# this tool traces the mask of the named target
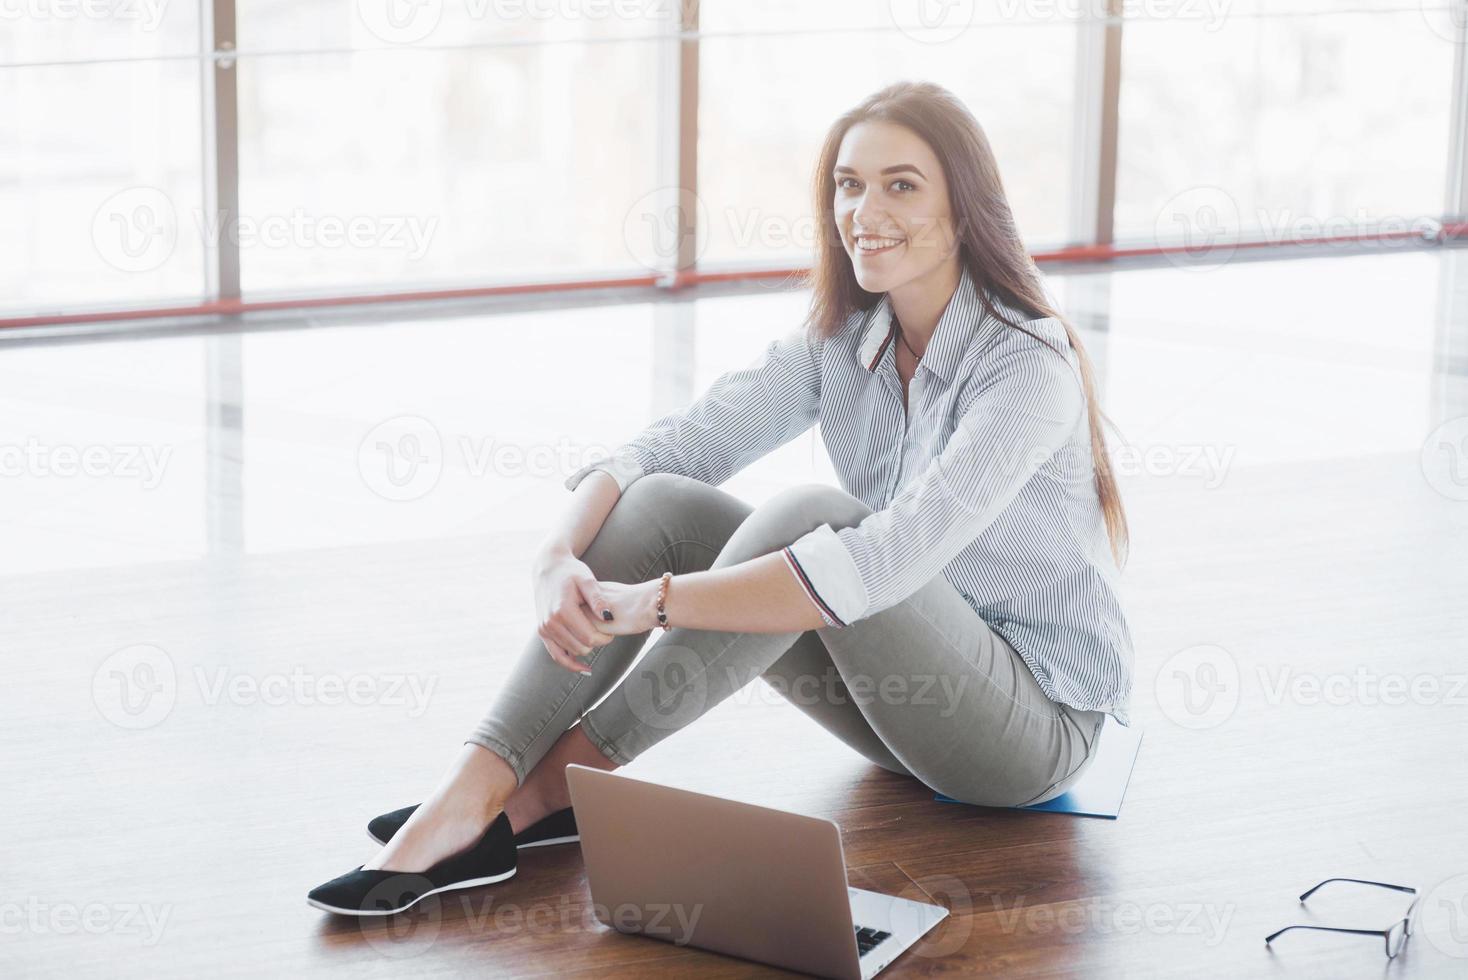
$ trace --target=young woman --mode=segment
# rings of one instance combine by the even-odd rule
[[[577,838],[563,771],[570,761],[611,770],[626,763],[759,675],[873,763],[969,803],[1004,806],[1041,802],[1063,793],[1093,760],[1106,713],[1126,725],[1131,686],[1131,639],[1116,589],[1127,541],[1126,522],[1110,468],[1088,360],[1073,330],[1050,305],[1014,224],[993,154],[979,125],[961,102],[936,84],[902,83],[883,89],[837,120],[825,140],[814,181],[819,228],[810,317],[745,368],[723,374],[690,408],[659,419],[617,452],[570,475],[571,510],[534,562],[538,627],[490,709],[426,803],[374,819],[369,829],[387,845],[367,864],[311,891],[313,906],[349,914],[390,914],[434,892],[497,881],[515,874],[517,849]],[[756,508],[715,487],[739,470],[817,423],[844,488],[798,485]],[[661,618],[666,628],[631,676],[622,677]]]

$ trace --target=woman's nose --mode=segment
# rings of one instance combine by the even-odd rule
[[[858,201],[853,213],[854,223],[857,229],[864,231],[871,231],[883,227],[884,212],[873,198],[869,190],[863,194]]]

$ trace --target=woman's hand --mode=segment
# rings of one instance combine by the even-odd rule
[[[594,625],[599,632],[613,636],[642,633],[658,627],[656,615],[656,603],[660,580],[655,579],[642,583],[630,584],[597,581],[596,585],[600,594],[612,610],[613,618],[609,621],[598,622]]]
[[[614,616],[618,613],[602,595],[603,587],[596,579],[588,566],[567,551],[540,556],[534,564],[533,586],[539,635],[553,660],[567,669],[580,673],[589,673],[590,669],[576,658],[585,658],[594,650],[612,641],[614,636],[599,630],[603,619],[602,610],[611,609]]]

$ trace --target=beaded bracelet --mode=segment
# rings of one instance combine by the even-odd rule
[[[673,573],[669,570],[661,576],[656,608],[658,625],[665,631],[670,628],[665,608],[665,601],[670,581]]]

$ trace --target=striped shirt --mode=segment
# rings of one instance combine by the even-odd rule
[[[1065,356],[985,312],[966,267],[910,382],[906,409],[896,362],[897,327],[887,294],[869,310],[855,312],[835,337],[814,340],[801,325],[773,342],[748,366],[722,374],[693,405],[658,419],[608,457],[584,466],[564,481],[570,490],[595,468],[607,470],[623,490],[640,476],[656,472],[681,474],[715,486],[817,423],[843,489],[874,510],[856,526],[836,529],[825,523],[782,549],[789,568],[828,626],[840,629],[901,602],[940,573],[1020,655],[1049,699],[1081,709],[1102,711],[1129,725],[1133,650],[1094,479],[1087,411],[1076,355],[1056,318],[1031,319],[993,299],[1005,316],[1064,351]]]

